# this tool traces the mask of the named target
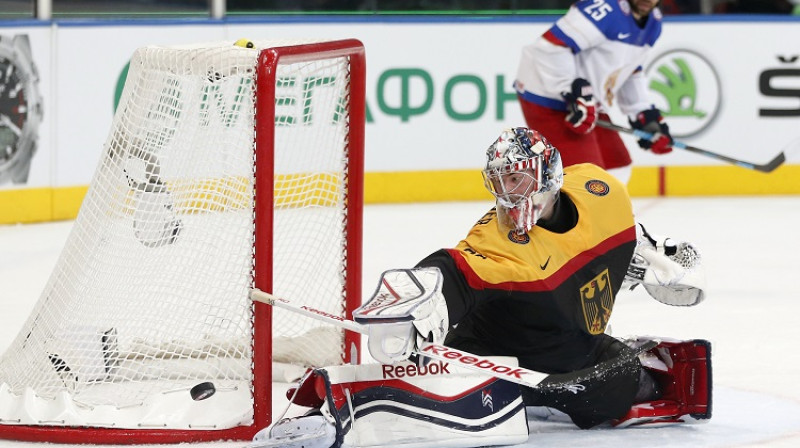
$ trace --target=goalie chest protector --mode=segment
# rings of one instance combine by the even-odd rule
[[[519,235],[498,221],[495,210],[491,211],[475,224],[465,239],[448,252],[476,298],[475,309],[468,318],[475,333],[491,339],[490,346],[499,348],[497,353],[522,356],[546,352],[546,348],[570,343],[576,331],[589,335],[597,335],[604,332],[636,243],[635,225],[631,203],[625,187],[605,171],[591,164],[580,164],[565,168],[564,185],[560,193],[567,196],[575,206],[578,216],[577,225],[561,234],[535,225],[527,234]]]

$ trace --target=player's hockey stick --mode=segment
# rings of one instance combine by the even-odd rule
[[[486,357],[459,350],[439,344],[425,343],[420,349],[415,351],[416,354],[445,362],[489,375],[521,385],[542,390],[552,390],[568,388],[578,383],[603,376],[611,370],[623,367],[642,352],[655,347],[659,342],[652,340],[631,351],[586,369],[564,374],[553,375],[535,371],[520,367],[504,365]],[[304,305],[298,305],[284,298],[279,298],[255,288],[250,290],[250,299],[256,301],[301,314],[320,321],[362,334],[368,334],[367,326]]]
[[[758,164],[741,160],[703,149],[688,145],[675,139],[672,146],[678,148],[730,163],[744,168],[766,173],[772,172],[785,162],[785,155],[782,151],[770,161],[764,164]],[[654,135],[642,130],[623,127],[604,120],[598,120],[597,125],[604,128],[633,135],[641,139],[652,140]]]

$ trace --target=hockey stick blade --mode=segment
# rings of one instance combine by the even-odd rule
[[[769,162],[762,164],[758,164],[727,156],[707,150],[689,145],[674,139],[672,146],[678,148],[730,163],[740,167],[765,173],[769,173],[775,170],[785,162],[785,154],[782,152],[777,155]],[[598,120],[597,125],[603,128],[619,132],[630,134],[642,139],[648,140],[652,140],[655,135],[642,130],[623,127],[604,120]]]
[[[566,388],[577,383],[600,377],[614,369],[623,368],[638,354],[656,346],[657,341],[649,341],[640,347],[594,366],[581,370],[564,374],[548,374],[514,366],[503,365],[494,360],[439,344],[424,343],[415,353],[419,355],[449,363],[470,370],[486,374],[527,387],[551,390]],[[290,301],[254,288],[249,292],[251,300],[292,311],[323,322],[362,334],[368,334],[367,326],[307,306],[294,304]]]

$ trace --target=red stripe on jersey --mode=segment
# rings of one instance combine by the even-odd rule
[[[560,46],[567,47],[569,46],[566,44],[560,39],[553,34],[551,30],[548,30],[548,31],[544,33],[542,37],[553,44]]]
[[[595,259],[624,244],[635,241],[636,237],[635,225],[606,239],[590,249],[578,254],[552,274],[544,279],[528,282],[518,282],[512,281],[495,284],[486,282],[478,276],[467,262],[461,252],[455,249],[446,249],[454,260],[458,269],[464,276],[471,288],[479,290],[484,289],[495,289],[511,291],[536,292],[550,291],[555,289],[571,276]]]

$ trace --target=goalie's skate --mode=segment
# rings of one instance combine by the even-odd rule
[[[336,442],[336,431],[333,425],[320,415],[314,415],[295,418],[284,419],[272,426],[259,431],[248,448],[330,448]]]

